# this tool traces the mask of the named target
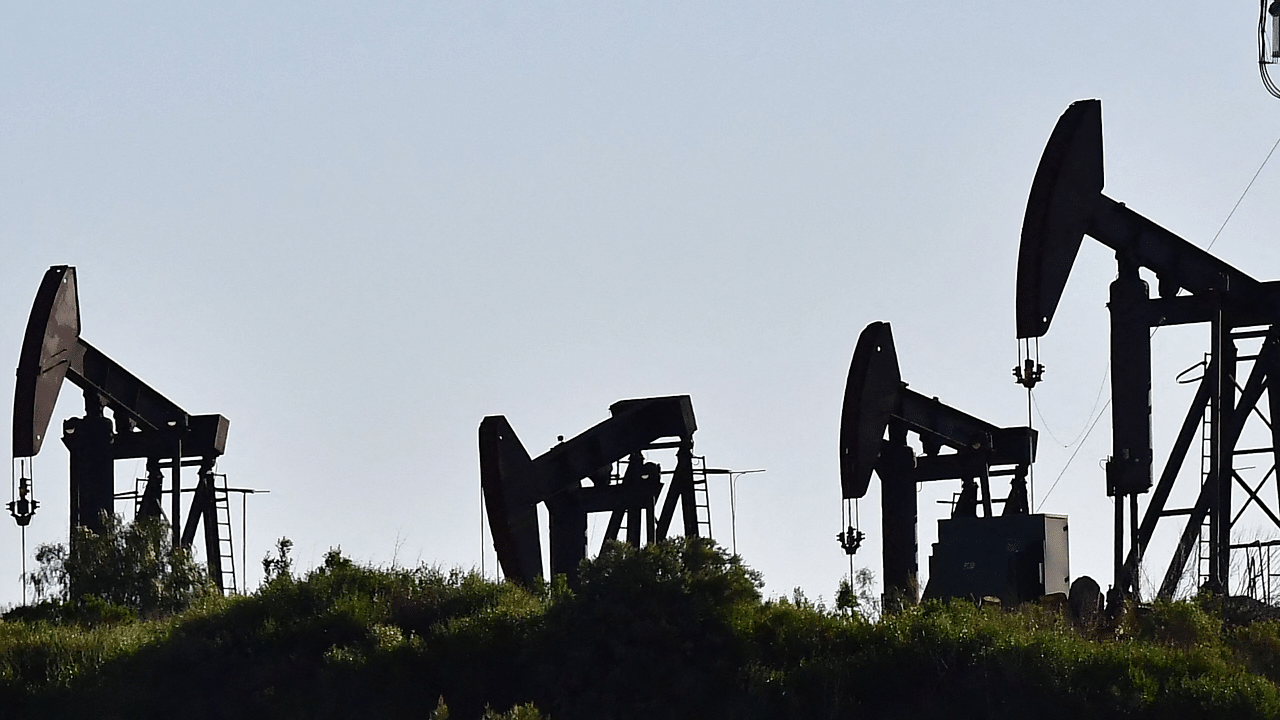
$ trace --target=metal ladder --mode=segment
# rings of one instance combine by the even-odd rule
[[[134,507],[134,517],[136,518],[140,510],[145,487],[148,480],[146,477],[135,477],[135,486],[133,495]]]
[[[1207,514],[1200,527],[1197,542],[1197,579],[1193,594],[1199,591],[1209,580],[1209,559],[1211,530]],[[1201,486],[1202,490],[1210,474],[1212,458],[1212,437],[1211,433],[1212,413],[1212,403],[1206,403],[1202,421],[1201,454]],[[1204,360],[1204,366],[1207,372],[1210,359],[1207,353]]]
[[[712,532],[710,506],[706,472],[706,461],[704,456],[693,456],[693,499],[697,520],[698,534],[703,537],[712,537]]]
[[[220,567],[222,568],[222,587],[220,588],[224,595],[238,593],[238,587],[234,553],[233,538],[226,475],[215,473],[211,475],[213,480],[213,495],[217,528]]]
[[[621,483],[626,470],[627,460],[618,460],[613,463],[613,467],[610,478],[610,485],[615,485]],[[627,537],[630,512],[622,512],[621,518],[616,537],[625,539]]]

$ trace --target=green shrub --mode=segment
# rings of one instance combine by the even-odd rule
[[[614,544],[579,569],[580,584],[572,590],[556,583],[533,591],[456,570],[365,567],[331,550],[322,566],[295,578],[291,566],[247,597],[202,597],[178,615],[154,620],[113,616],[115,605],[87,599],[100,618],[66,622],[31,609],[0,624],[0,717],[80,718],[89,707],[97,717],[398,717],[525,720],[536,718],[737,718],[881,717],[894,718],[1259,718],[1280,716],[1280,627],[1272,621],[1225,629],[1212,608],[1190,603],[1161,604],[1129,621],[1128,632],[1099,639],[1081,632],[1051,609],[1031,607],[1006,612],[962,602],[928,602],[873,621],[844,609],[829,609],[802,596],[761,599],[759,575],[707,540],[677,539],[639,549]]]
[[[1158,600],[1152,604],[1130,615],[1131,632],[1135,638],[1173,647],[1186,648],[1215,645],[1222,637],[1223,625],[1221,617],[1205,610],[1200,604],[1192,601],[1181,601],[1175,602]]]
[[[1264,677],[1273,683],[1280,683],[1280,621],[1267,621],[1252,624],[1234,629],[1225,640],[1237,662],[1251,673]]]
[[[560,720],[607,717],[626,707],[627,717],[688,717],[729,716],[740,698],[740,668],[749,650],[737,628],[745,624],[760,600],[760,575],[705,538],[677,538],[638,548],[619,543],[607,543],[598,557],[582,564],[577,588],[554,599],[546,614],[546,623],[533,649],[532,660],[538,679],[535,702]]]
[[[187,548],[172,548],[169,528],[159,519],[141,519],[126,525],[119,516],[103,512],[103,532],[97,533],[83,527],[75,528],[68,544],[44,544],[37,548],[36,557],[39,567],[29,575],[37,597],[49,603],[44,610],[50,617],[87,622],[116,622],[130,619],[132,615],[153,616],[182,610],[200,597],[215,591],[203,567],[196,563]]]

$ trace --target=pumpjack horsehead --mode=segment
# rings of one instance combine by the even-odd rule
[[[26,527],[38,506],[32,495],[31,460],[40,452],[64,380],[83,391],[85,415],[64,421],[62,439],[70,454],[70,525],[101,533],[105,513],[114,513],[115,493],[114,464],[116,460],[145,459],[147,475],[142,493],[122,493],[135,499],[137,518],[163,517],[162,496],[168,492],[170,503],[168,515],[174,547],[191,547],[202,525],[210,578],[225,592],[234,588],[234,569],[230,549],[229,520],[219,520],[219,509],[226,509],[226,487],[218,487],[214,462],[224,453],[229,421],[219,414],[192,415],[81,337],[81,320],[75,267],[54,265],[44,274],[31,311],[20,354],[14,398],[13,457],[19,468],[17,496],[8,506],[19,525]],[[183,471],[187,466],[196,468],[194,488],[183,488]],[[191,490],[192,497],[184,523],[182,517],[182,494]],[[164,489],[166,469],[170,488]]]
[[[866,496],[873,474],[880,478],[883,573],[886,607],[898,607],[918,601],[917,526],[917,485],[926,481],[961,480],[961,488],[950,518],[939,521],[938,542],[934,544],[923,598],[999,598],[1003,605],[1014,605],[1069,590],[1067,522],[1065,517],[1030,513],[1026,479],[1036,451],[1037,432],[1029,427],[999,427],[910,389],[902,380],[890,324],[874,321],[862,331],[854,351],[845,391],[840,432],[840,465],[842,496],[847,502]],[[992,477],[1009,477],[1009,493],[1004,499],[993,496]],[[857,549],[848,536],[862,533],[853,528],[839,537],[847,553]],[[922,453],[918,455],[908,440],[914,434]],[[997,516],[994,505],[1003,505]]]

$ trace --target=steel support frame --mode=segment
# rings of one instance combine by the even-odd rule
[[[660,515],[655,512],[662,489],[660,465],[644,461],[643,452],[653,449],[647,446],[629,454],[626,470],[616,484],[609,484],[607,477],[600,485],[567,487],[546,500],[550,526],[550,555],[552,576],[563,574],[572,582],[576,581],[577,565],[588,556],[587,534],[589,514],[609,511],[610,517],[605,533],[605,540],[619,540],[624,519],[626,523],[626,543],[636,547],[668,537],[675,515],[675,504],[680,504],[684,536],[695,537],[699,535],[695,502],[692,460],[692,435],[680,437],[676,463]]]
[[[1210,320],[1210,352],[1204,373],[1128,551],[1118,585],[1128,597],[1137,597],[1140,562],[1161,519],[1186,515],[1186,520],[1158,591],[1158,598],[1171,599],[1176,593],[1204,525],[1208,522],[1208,572],[1204,589],[1221,594],[1230,593],[1231,529],[1249,504],[1256,503],[1280,529],[1280,518],[1264,501],[1259,491],[1280,464],[1280,442],[1274,422],[1270,424],[1273,466],[1256,489],[1251,487],[1234,471],[1233,460],[1249,415],[1259,412],[1259,404],[1265,391],[1270,418],[1280,409],[1280,397],[1270,389],[1271,379],[1280,367],[1280,326],[1267,326],[1261,350],[1255,358],[1248,378],[1242,388],[1237,381],[1240,361],[1233,330],[1241,325],[1233,324],[1233,315],[1219,308]],[[1194,506],[1184,510],[1168,510],[1165,505],[1207,409],[1210,420],[1209,464]],[[1233,486],[1238,482],[1245,491],[1245,502],[1233,514]],[[1255,318],[1247,318],[1249,328]]]
[[[928,454],[917,456],[907,440],[908,431],[916,432],[925,446],[940,445],[942,436],[919,422],[896,418],[888,424],[888,439],[883,442],[875,470],[881,481],[881,536],[885,599],[893,606],[918,602],[921,589],[918,582],[919,566],[917,484],[941,480],[963,480],[961,501],[952,517],[982,509],[983,517],[995,516],[990,479],[993,474],[1012,476],[1010,495],[1025,503],[1025,478],[1034,454],[1035,437],[1024,428],[998,428],[942,404],[935,399],[929,399],[930,404],[942,409],[958,422],[947,426],[949,430],[963,430],[966,437],[980,440],[976,449],[951,446],[955,454]],[[1004,513],[1026,513],[1026,505],[1015,502],[1012,507],[1006,504]],[[992,472],[992,466],[1012,465],[1014,469]],[[1023,447],[1012,440],[1025,440]]]
[[[92,387],[84,391],[85,415],[64,421],[62,438],[70,456],[70,528],[82,527],[94,533],[104,533],[103,515],[115,512],[114,464],[117,459],[130,459],[138,448],[150,448],[146,466],[148,479],[135,517],[158,518],[162,516],[161,500],[164,480],[163,467],[170,467],[171,503],[169,514],[171,548],[189,548],[193,545],[197,528],[203,520],[206,557],[211,578],[221,589],[223,582],[212,476],[215,459],[211,454],[199,458],[200,474],[185,524],[181,518],[182,468],[184,464],[184,438],[190,430],[184,418],[167,427],[145,425],[141,428],[121,413],[114,422],[102,413],[104,407],[111,407]],[[219,443],[204,432],[191,446],[210,448]],[[215,426],[206,424],[199,430],[206,431]]]

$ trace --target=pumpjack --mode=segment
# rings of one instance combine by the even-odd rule
[[[1028,343],[1047,333],[1084,235],[1090,236],[1115,252],[1118,273],[1109,294],[1111,381],[1112,451],[1106,465],[1106,492],[1114,498],[1114,592],[1123,597],[1137,597],[1139,569],[1158,523],[1169,518],[1186,518],[1158,592],[1161,599],[1174,596],[1194,547],[1205,546],[1202,587],[1220,594],[1228,593],[1232,549],[1231,527],[1252,504],[1280,528],[1280,518],[1259,492],[1280,463],[1280,394],[1269,388],[1280,367],[1280,282],[1261,282],[1102,193],[1104,185],[1101,102],[1084,99],[1072,104],[1062,115],[1049,138],[1031,187],[1020,242],[1017,276],[1017,338]],[[1151,334],[1160,326],[1208,323],[1209,347],[1197,391],[1156,483],[1151,433]],[[1206,444],[1197,499],[1191,507],[1167,508],[1168,498],[1199,430]],[[1265,392],[1270,447],[1244,448],[1238,445],[1250,415],[1261,414]],[[1257,482],[1247,482],[1233,460],[1242,455],[1271,458],[1272,469]],[[1158,279],[1155,298],[1138,272],[1145,268]],[[1151,494],[1144,511],[1139,510],[1138,495]]]
[[[705,471],[698,473],[692,444],[696,423],[689,395],[622,400],[610,406],[611,417],[568,440],[563,440],[539,457],[531,458],[503,415],[484,417],[479,429],[480,472],[487,517],[499,563],[506,578],[527,585],[539,578],[564,575],[575,584],[579,565],[587,555],[588,513],[610,512],[605,539],[618,540],[625,524],[625,541],[633,545],[664,539],[671,531],[678,504],[685,536],[698,536],[704,523],[698,512],[706,509]],[[537,506],[543,504],[549,517],[550,576],[544,574]],[[644,452],[675,448],[676,463],[671,472],[646,459]],[[658,510],[667,473],[671,478]]]
[[[998,427],[911,389],[902,381],[889,322],[873,322],[862,331],[854,351],[845,391],[840,431],[840,468],[843,499],[857,499],[866,495],[873,473],[881,479],[883,578],[887,605],[917,602],[917,484],[941,480],[962,480],[962,486],[950,518],[939,522],[939,540],[934,546],[924,598],[998,598],[1008,606],[1066,590],[1069,579],[1067,525],[1065,516],[1030,514],[1026,478],[1036,450],[1037,432],[1030,427]],[[992,497],[991,478],[1010,476],[1009,494],[1003,500]],[[918,456],[908,440],[914,433],[924,454]],[[994,513],[995,504],[1004,504],[1000,516]]]
[[[219,510],[226,511],[226,487],[218,487],[214,461],[224,453],[229,421],[219,414],[192,415],[154,389],[81,337],[81,322],[75,267],[53,266],[45,273],[29,316],[17,370],[13,422],[13,457],[20,467],[19,498],[9,505],[20,526],[28,524],[37,505],[31,497],[30,459],[40,452],[64,379],[83,391],[85,415],[64,421],[62,440],[70,454],[70,527],[102,532],[104,513],[114,513],[115,492],[114,461],[125,459],[145,459],[147,476],[143,490],[135,494],[137,518],[163,517],[162,495],[170,493],[169,519],[174,547],[190,547],[202,523],[209,572],[216,585],[225,591],[235,588],[234,564],[230,546],[229,516],[221,520]],[[185,523],[182,518],[183,467],[196,467],[195,487]],[[170,490],[163,490],[166,468],[169,472]]]

